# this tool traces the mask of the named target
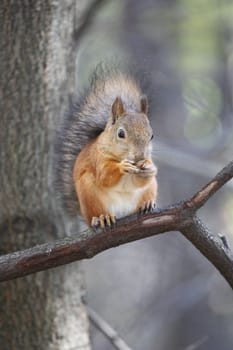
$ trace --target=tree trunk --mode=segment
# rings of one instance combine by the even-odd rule
[[[56,0],[2,0],[0,7],[0,75],[1,79],[0,92],[1,109],[0,124],[0,252],[4,253],[27,247],[56,238],[58,231],[64,232],[61,219],[58,226],[58,214],[56,220],[54,213],[55,204],[51,178],[54,130],[60,117],[67,107],[67,99],[74,86],[74,51],[73,34],[78,11],[75,0],[60,1]],[[52,350],[89,349],[88,325],[85,308],[80,300],[84,289],[80,264],[74,263],[67,266],[51,270],[2,284],[0,291],[0,350],[32,350],[37,349]]]

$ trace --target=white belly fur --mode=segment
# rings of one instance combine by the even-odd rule
[[[142,194],[145,190],[145,187],[137,188],[134,184],[132,180],[132,175],[126,173],[122,178],[116,186],[110,188],[106,193],[104,203],[105,207],[107,208],[109,213],[114,214],[118,218],[126,216],[135,212],[138,204],[139,199]]]

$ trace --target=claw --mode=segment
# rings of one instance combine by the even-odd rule
[[[106,214],[105,216],[105,220],[108,227],[111,227],[111,219],[109,214]]]
[[[155,209],[156,208],[156,204],[155,200],[147,200],[149,201],[145,202],[144,206],[139,208],[139,214],[143,215],[142,214],[152,213]]]
[[[92,217],[91,224],[92,228],[96,231],[98,227],[102,227],[100,228],[104,230],[106,229],[106,226],[110,228],[114,227],[116,224],[116,216],[112,214],[102,214],[98,217]]]
[[[91,226],[96,233],[98,226],[99,228],[99,218],[97,217],[92,217],[91,224]]]

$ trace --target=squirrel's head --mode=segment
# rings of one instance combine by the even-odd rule
[[[125,110],[121,97],[117,97],[113,103],[111,109],[111,114],[103,134],[104,139],[106,136],[106,146],[108,143],[108,153],[114,155],[120,160],[127,159],[131,161],[136,162],[143,160],[151,156],[153,132],[147,117],[148,109],[147,97],[143,95],[140,99],[140,112],[133,112]]]

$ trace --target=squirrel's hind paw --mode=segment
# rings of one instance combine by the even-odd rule
[[[102,214],[98,217],[92,217],[91,224],[91,226],[95,229],[99,227],[101,227],[103,229],[107,228],[106,227],[106,226],[110,228],[114,226],[116,223],[116,216],[111,214]]]
[[[143,206],[139,208],[139,214],[144,214],[151,213],[155,210],[156,206],[156,204],[155,200],[151,199],[153,200],[148,200]]]

